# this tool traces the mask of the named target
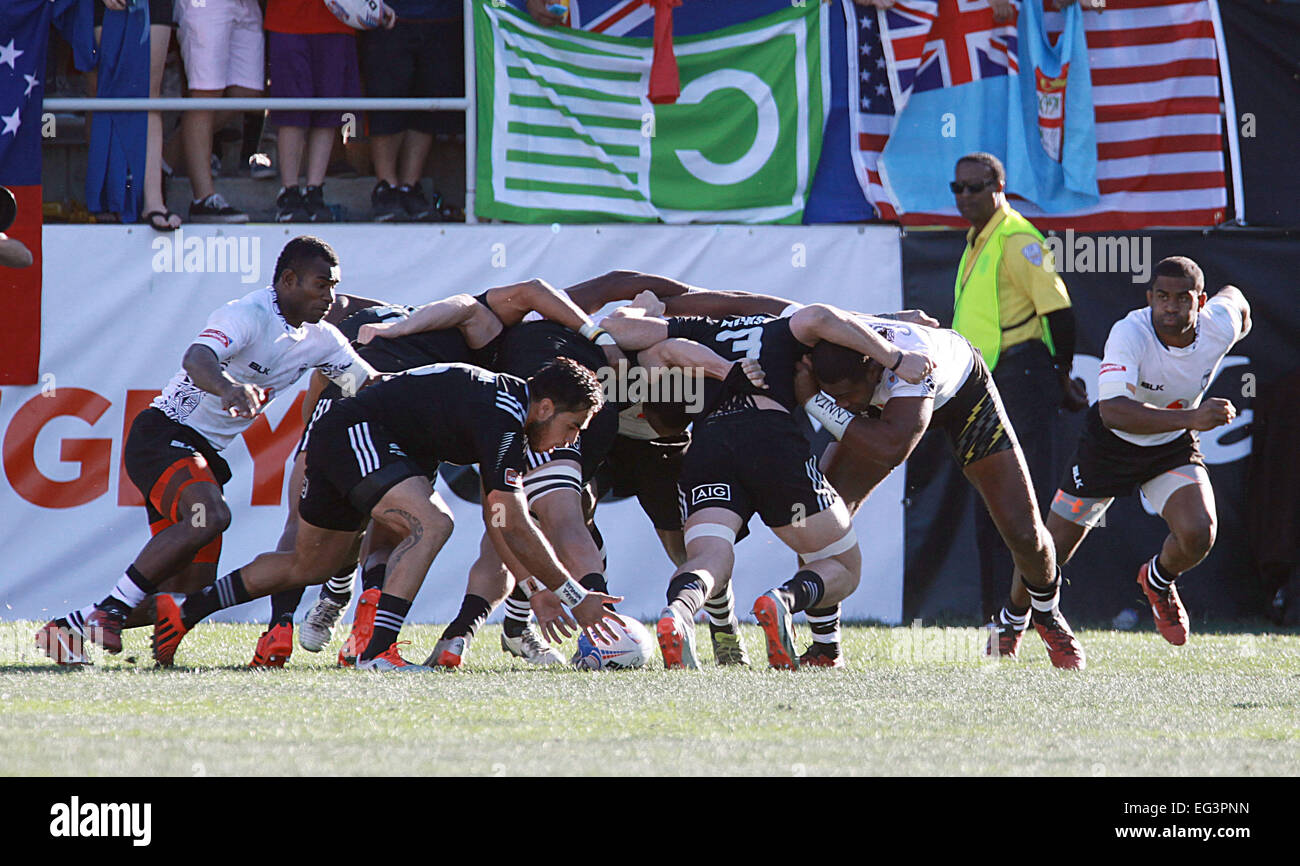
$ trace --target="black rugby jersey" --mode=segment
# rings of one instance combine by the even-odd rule
[[[757,359],[765,375],[766,389],[756,389],[743,377],[732,376],[725,382],[710,378],[705,379],[705,414],[726,413],[754,408],[751,395],[758,394],[771,398],[793,413],[798,407],[794,392],[794,370],[799,359],[812,350],[793,336],[788,319],[761,315],[722,319],[699,317],[669,317],[668,322],[668,338],[685,338],[701,344],[711,349],[723,358],[734,362],[748,357]]]
[[[527,439],[524,428],[529,402],[527,382],[512,375],[494,373],[466,363],[433,364],[390,375],[339,405],[347,410],[383,425],[412,459],[425,466],[434,460],[463,465],[477,464],[486,490],[520,490],[520,478],[526,470]]]

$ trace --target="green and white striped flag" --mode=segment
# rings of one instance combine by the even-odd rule
[[[654,106],[647,97],[653,50],[651,39],[613,37],[564,28],[542,28],[521,12],[489,0],[476,0],[475,22],[478,110],[478,159],[476,212],[479,217],[520,222],[800,222],[820,152],[830,93],[825,5],[816,0],[715,32],[674,39],[682,89],[677,104]]]

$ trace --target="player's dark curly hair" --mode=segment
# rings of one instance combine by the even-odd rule
[[[838,344],[823,340],[814,346],[811,355],[814,374],[819,381],[829,383],[846,382],[860,382],[866,380],[871,361],[860,353]]]
[[[1189,280],[1193,283],[1193,291],[1199,293],[1204,291],[1204,276],[1200,267],[1190,258],[1182,256],[1173,256],[1165,258],[1158,262],[1153,270],[1151,280],[1151,288],[1154,288],[1155,280],[1159,277],[1163,276]]]
[[[322,239],[314,236],[303,235],[294,238],[285,245],[276,261],[272,284],[278,283],[281,275],[285,270],[293,270],[297,272],[299,268],[321,259],[330,267],[338,266],[339,262],[338,256],[330,245]]]
[[[1006,174],[1003,163],[995,155],[985,152],[975,152],[963,156],[957,161],[956,166],[966,162],[974,162],[985,166],[991,171],[996,181],[1000,184],[1005,184]]]
[[[597,411],[603,406],[604,398],[600,382],[592,371],[568,357],[560,356],[549,362],[528,380],[532,399],[550,398],[559,412],[584,412],[589,409]]]

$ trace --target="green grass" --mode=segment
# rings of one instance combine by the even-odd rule
[[[1194,633],[1187,647],[1173,648],[1151,632],[1081,632],[1090,665],[1085,673],[1052,670],[1038,637],[1028,634],[1020,663],[978,661],[978,629],[846,627],[847,670],[766,671],[759,629],[742,626],[755,669],[713,668],[706,627],[698,631],[706,668],[695,672],[639,671],[595,674],[529,667],[498,652],[498,628],[488,627],[477,640],[464,671],[413,676],[377,675],[332,667],[337,642],[319,656],[297,650],[287,669],[273,671],[246,670],[259,626],[204,624],[185,640],[175,670],[156,670],[148,660],[146,629],[126,633],[126,652],[83,670],[58,670],[30,646],[36,623],[0,623],[0,775],[408,775],[803,775],[1053,774],[1058,775],[1296,775],[1300,768],[1300,635]],[[403,634],[414,643],[407,656],[419,662],[441,632],[438,626],[411,626]]]

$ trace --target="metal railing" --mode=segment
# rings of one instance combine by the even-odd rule
[[[473,6],[471,0],[464,0],[465,96],[446,98],[252,98],[248,97],[184,98],[169,97],[151,98],[55,98],[43,100],[43,110],[52,112],[161,111],[217,110],[224,111],[301,110],[338,111],[351,109],[393,111],[451,110],[465,112],[465,188],[466,192],[465,219],[468,224],[477,222],[474,214],[476,163],[476,103],[472,95],[475,91],[475,61],[473,31]]]

